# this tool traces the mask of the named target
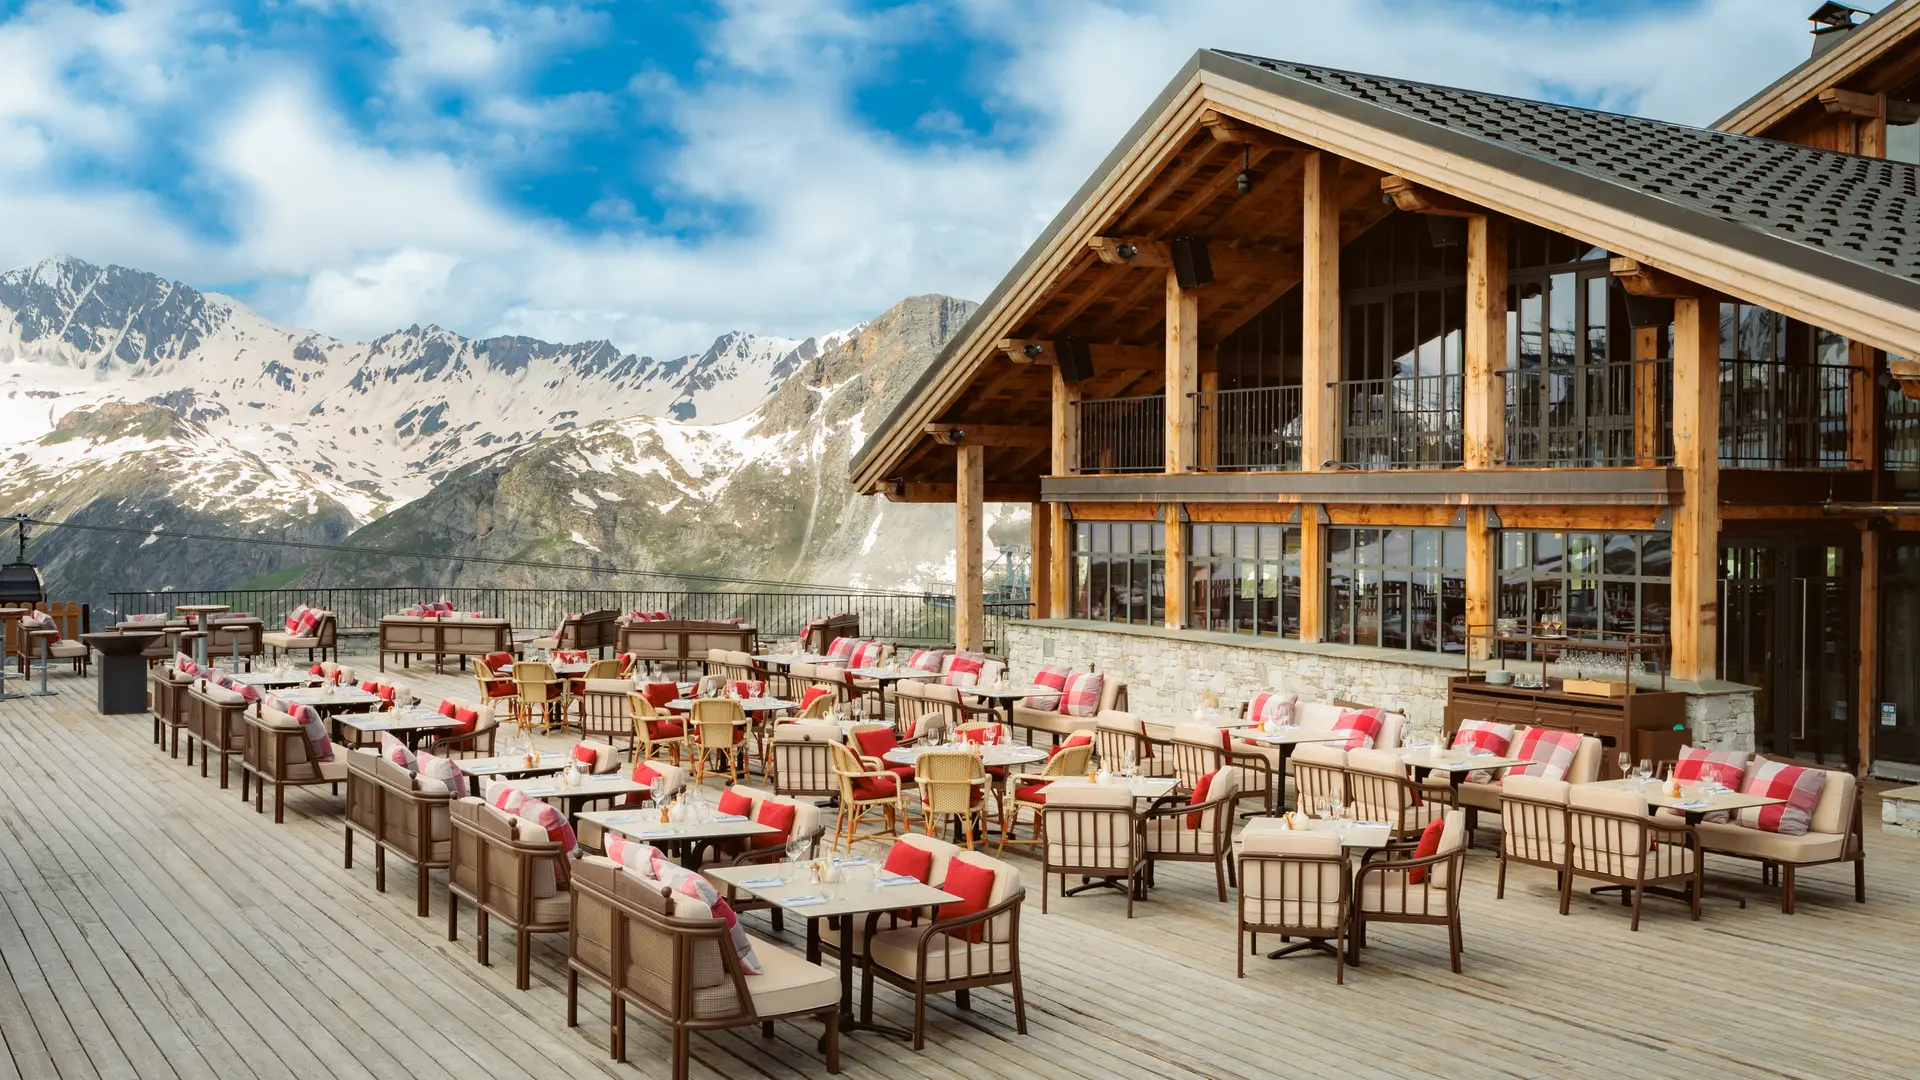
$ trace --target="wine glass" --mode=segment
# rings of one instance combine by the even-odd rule
[[[1622,776],[1630,780],[1635,777],[1633,770],[1633,758],[1629,751],[1621,750],[1616,757]]]
[[[1638,778],[1644,783],[1653,778],[1653,768],[1651,759],[1640,759],[1638,763],[1637,770]]]

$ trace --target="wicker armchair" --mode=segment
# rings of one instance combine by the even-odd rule
[[[550,733],[553,727],[565,727],[568,699],[566,682],[558,678],[550,663],[522,661],[513,664],[513,677],[519,702],[518,725],[522,731],[538,726],[543,733]]]
[[[556,863],[566,856],[561,843],[532,836],[533,829],[469,796],[453,802],[449,808],[451,828],[448,875],[448,941],[457,940],[459,901],[463,899],[476,906],[477,960],[483,967],[489,964],[490,920],[498,920],[514,933],[516,941],[515,988],[526,991],[530,984],[531,935],[537,933],[566,933],[570,926],[570,895],[556,878]]]
[[[343,868],[352,870],[355,832],[363,832],[374,845],[376,890],[385,892],[387,856],[391,853],[416,866],[416,914],[422,918],[429,914],[429,871],[447,869],[451,848],[448,806],[455,792],[422,790],[412,773],[373,752],[354,751],[345,755],[347,787]]]
[[[155,745],[167,747],[171,758],[178,755],[181,730],[186,726],[185,698],[195,679],[177,675],[171,662],[149,668],[149,684],[154,724],[153,737]]]
[[[1436,853],[1426,857],[1416,856],[1417,844],[1404,842],[1366,853],[1353,885],[1353,930],[1347,962],[1357,967],[1370,923],[1399,923],[1447,926],[1451,970],[1457,974],[1461,971],[1460,884],[1464,870],[1467,837],[1464,812],[1457,809],[1445,813],[1443,830]]]
[[[839,805],[834,827],[833,849],[838,850],[843,842],[849,851],[857,840],[896,837],[906,822],[907,806],[899,776],[890,770],[869,768],[869,763],[842,742],[828,743],[836,776]],[[869,814],[878,811],[884,818],[884,831],[858,832],[858,823]]]
[[[1347,934],[1350,924],[1351,866],[1336,833],[1286,829],[1278,819],[1262,818],[1250,822],[1241,839],[1236,977],[1244,977],[1246,955],[1259,952],[1259,934],[1281,934],[1282,940],[1303,939],[1272,954],[1276,958],[1312,950],[1332,953],[1336,960],[1336,982],[1343,984]]]
[[[345,776],[345,764],[337,753],[332,761],[316,761],[305,727],[288,714],[262,707],[257,715],[244,715],[241,799],[253,798],[256,812],[263,812],[264,794],[270,784],[274,790],[274,822],[284,823],[284,800],[287,787],[328,785],[336,795]]]
[[[1631,931],[1638,930],[1644,894],[1661,886],[1683,886],[1693,920],[1699,920],[1704,873],[1698,833],[1692,826],[1649,818],[1643,793],[1613,790],[1582,785],[1570,789],[1567,825],[1569,872],[1561,880],[1561,915],[1568,914],[1573,882],[1579,876],[1608,882],[1594,891],[1617,889],[1632,903]]]
[[[1058,873],[1062,897],[1070,895],[1066,880],[1071,874],[1099,879],[1072,891],[1098,887],[1122,889],[1127,896],[1127,917],[1131,919],[1135,900],[1146,877],[1147,852],[1142,830],[1144,816],[1136,808],[1132,793],[1123,786],[1076,785],[1056,788],[1038,803],[1037,841],[1042,843],[1042,912],[1047,913],[1047,880]]]
[[[728,927],[704,901],[672,890],[602,858],[590,857],[577,864],[568,952],[568,1026],[577,1025],[578,980],[583,974],[611,993],[610,1048],[614,1060],[627,1060],[626,1009],[632,1005],[672,1029],[672,1077],[685,1080],[689,1070],[689,1043],[692,1032],[759,1025],[767,1035],[774,1020],[811,1016],[824,1023],[823,1047],[829,1074],[838,1074],[839,990],[835,975],[777,945],[757,939],[752,945],[763,972],[749,981],[732,944]]]
[[[659,711],[643,693],[631,692],[627,696],[629,718],[632,726],[636,760],[656,759],[664,750],[674,764],[679,764],[690,747],[686,721]]]
[[[200,769],[202,777],[207,776],[210,759],[216,756],[220,759],[220,788],[229,787],[230,759],[245,752],[244,717],[250,705],[241,693],[205,684],[200,687],[188,687],[183,700],[183,711],[188,740],[187,765],[193,765],[195,743],[201,747]]]
[[[1039,773],[1009,773],[1005,779],[1005,788],[1002,797],[1002,838],[997,853],[1002,855],[1008,843],[1028,845],[1041,843],[1045,835],[1044,817],[1048,787],[1053,780],[1068,777],[1084,776],[1089,770],[1093,749],[1091,742],[1064,745],[1046,761]],[[1014,838],[1023,809],[1031,813],[1035,831],[1029,839],[1021,840]]]
[[[915,780],[920,792],[923,826],[928,836],[933,835],[937,819],[953,818],[965,846],[971,850],[977,828],[984,842],[986,806],[987,775],[980,756],[966,749],[925,750],[915,760]]]
[[[686,725],[693,742],[693,773],[695,783],[701,783],[707,775],[725,775],[734,782],[739,782],[745,770],[745,758],[749,727],[745,712],[737,701],[722,698],[697,700],[694,704]],[[708,768],[717,760],[724,767]]]

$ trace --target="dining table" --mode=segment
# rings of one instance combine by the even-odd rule
[[[208,633],[211,629],[210,616],[231,611],[230,605],[220,604],[187,604],[177,606],[174,611],[181,615],[187,617],[202,636],[196,639],[194,660],[201,665],[206,665],[210,662],[207,652]]]
[[[1640,779],[1623,778],[1586,785],[1599,789],[1639,793],[1644,797],[1650,816],[1663,809],[1681,815],[1688,826],[1696,826],[1710,813],[1735,813],[1742,810],[1784,804],[1784,798],[1746,793],[1724,787],[1705,789],[1699,784],[1682,784],[1680,797],[1671,795],[1664,781],[1654,778]],[[1744,910],[1747,898],[1739,894],[1720,890],[1702,889],[1702,897],[1735,901]],[[1647,891],[1685,899],[1685,893],[1651,887]],[[1611,890],[1615,886],[1602,886],[1594,891]]]
[[[1271,814],[1281,814],[1288,806],[1285,800],[1287,765],[1295,747],[1304,744],[1315,744],[1351,740],[1353,732],[1311,729],[1295,725],[1284,725],[1270,729],[1263,727],[1246,727],[1230,729],[1230,736],[1277,750],[1278,759]]]
[[[1013,702],[1034,696],[1059,698],[1063,695],[1061,689],[1036,686],[1031,686],[1023,689],[1001,688],[957,687],[959,694],[985,700],[990,716],[996,708],[1004,713],[1004,722],[1010,730],[1013,725]]]
[[[758,863],[707,870],[706,877],[747,892],[789,914],[808,921],[808,961],[816,963],[820,960],[820,925],[823,920],[839,920],[838,952],[841,990],[840,1031],[868,1031],[910,1040],[912,1032],[860,1018],[853,1009],[853,973],[856,963],[853,928],[856,919],[885,917],[885,913],[937,908],[963,899],[959,896],[904,875],[886,875],[862,856],[832,860],[839,882],[815,882],[806,877],[790,881],[779,864]]]
[[[349,730],[362,736],[390,733],[403,741],[409,750],[417,750],[423,735],[449,731],[461,726],[458,720],[423,707],[411,706],[382,712],[338,714],[330,718],[337,734],[349,745],[362,745],[362,739],[346,737]]]
[[[578,815],[578,820],[596,823],[603,829],[632,839],[679,852],[678,862],[689,870],[699,871],[707,845],[747,839],[779,832],[776,828],[749,819],[743,815],[706,814],[699,820],[661,821],[661,807],[586,812]],[[717,869],[706,876],[714,877],[718,874]]]
[[[479,798],[483,795],[483,781],[495,779],[513,779],[554,774],[565,770],[572,761],[570,755],[554,752],[542,752],[531,764],[525,754],[507,754],[481,758],[464,759],[457,762],[462,774],[468,779],[471,794]]]
[[[1018,744],[1002,743],[998,744],[951,744],[906,746],[887,751],[882,758],[891,764],[913,765],[920,755],[930,750],[970,749],[981,757],[983,765],[990,768],[1001,768],[1047,761],[1047,752],[1041,749]]]
[[[1416,783],[1423,781],[1429,774],[1437,772],[1445,776],[1454,795],[1453,802],[1458,805],[1457,788],[1474,771],[1523,767],[1533,763],[1528,759],[1519,759],[1490,752],[1425,747],[1402,751],[1400,760],[1409,767]]]

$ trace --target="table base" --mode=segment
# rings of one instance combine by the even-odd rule
[[[1082,876],[1080,885],[1064,890],[1062,895],[1069,897],[1081,895],[1092,891],[1105,889],[1125,894],[1127,889],[1124,879],[1119,877],[1110,877],[1096,878],[1089,876]],[[1138,876],[1134,899],[1141,901],[1147,900],[1147,886],[1144,873]]]
[[[1648,886],[1643,889],[1644,894],[1663,897],[1691,904],[1692,898],[1687,891],[1665,886]],[[1632,887],[1623,885],[1603,885],[1589,888],[1590,894],[1597,895],[1608,892],[1616,892],[1620,894],[1622,907],[1631,905]],[[1702,899],[1720,899],[1736,902],[1742,910],[1746,908],[1746,898],[1741,895],[1720,890],[1703,889],[1701,893]]]
[[[1314,951],[1329,956],[1338,956],[1338,950],[1331,942],[1321,939],[1309,939],[1296,943],[1290,944],[1266,954],[1267,959],[1280,959],[1306,951]]]

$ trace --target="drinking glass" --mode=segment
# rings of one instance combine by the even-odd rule
[[[1316,796],[1313,801],[1313,817],[1318,818],[1326,818],[1330,816],[1331,801],[1328,796]]]
[[[1653,778],[1653,768],[1651,759],[1641,759],[1638,763],[1637,770],[1640,780],[1644,783]]]
[[[1617,759],[1622,776],[1629,779],[1634,779],[1632,755],[1627,751],[1619,751]]]

